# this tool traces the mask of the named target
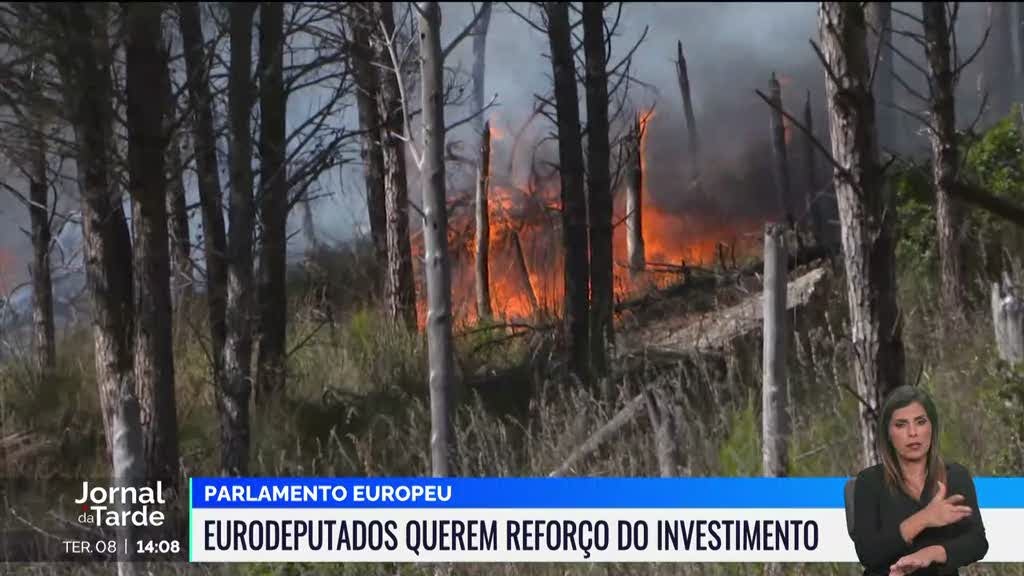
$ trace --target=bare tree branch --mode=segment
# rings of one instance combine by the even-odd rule
[[[895,6],[891,6],[891,10],[895,13],[905,17],[923,26],[923,19],[904,10],[900,9]]]
[[[489,102],[481,109],[445,127],[446,132],[453,130],[457,127],[472,121],[483,114],[490,109],[496,106],[498,95],[494,94]]]
[[[840,175],[853,181],[855,180],[845,167],[839,164],[832,155],[831,151],[827,150],[807,127],[801,122],[787,112],[782,107],[778,106],[767,96],[758,89],[755,89],[755,93],[767,104],[773,109],[779,112],[790,122],[799,129],[809,138],[811,142],[830,162]]]
[[[546,35],[547,31],[545,27],[537,24],[529,17],[516,10],[510,2],[505,2],[504,4],[509,10],[511,12],[536,31]],[[531,3],[532,6],[535,3]]]
[[[450,53],[467,37],[471,35],[480,19],[486,12],[482,7],[478,10],[473,6],[474,12],[473,17],[469,23],[464,27],[442,51],[442,61],[447,58]],[[486,5],[488,2],[484,2]]]
[[[380,26],[386,47],[391,60],[399,91],[402,109],[405,136],[399,138],[407,144],[412,154],[414,162],[418,170],[422,169],[424,159],[411,136],[407,99],[404,86],[404,80],[401,73],[402,69],[400,65],[394,49],[394,39],[398,32],[399,27],[395,26],[395,36],[389,35],[382,21]]]
[[[638,39],[634,44],[627,52],[620,62],[611,68],[607,73],[608,76],[612,76],[624,65],[631,60],[634,54],[646,37],[649,31],[649,27],[645,26],[643,31]]]
[[[954,78],[959,78],[961,72],[975,60],[981,53],[989,37],[991,31],[991,27],[987,26],[983,35],[982,39],[976,48],[963,63],[960,63],[953,71]]]
[[[830,80],[837,86],[841,86],[842,84],[829,64],[827,59],[815,41],[809,40],[811,46],[823,67]]]

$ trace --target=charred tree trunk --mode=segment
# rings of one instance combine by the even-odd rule
[[[230,124],[230,147],[229,152],[231,187],[228,212],[229,216],[227,310],[227,327],[224,353],[225,385],[218,398],[221,416],[222,472],[229,475],[245,475],[248,469],[249,436],[249,402],[251,387],[252,328],[251,324],[253,269],[252,237],[253,223],[253,199],[252,148],[250,128],[250,115],[253,105],[253,88],[251,82],[251,64],[252,28],[255,5],[235,1],[229,7],[230,45],[230,73],[228,81],[228,92]]]
[[[428,309],[426,327],[428,347],[431,426],[431,460],[433,477],[447,477],[453,474],[455,440],[451,404],[455,379],[452,331],[451,279],[448,255],[446,189],[444,156],[445,138],[443,91],[443,60],[440,41],[441,13],[437,2],[421,2],[417,4],[420,45],[424,147],[423,192],[425,267]]]
[[[29,184],[30,202],[31,241],[33,249],[33,258],[30,270],[32,285],[32,309],[34,352],[33,356],[35,372],[43,383],[56,369],[55,330],[53,311],[53,295],[50,259],[51,232],[48,209],[48,196],[47,155],[45,141],[41,133],[36,138],[32,153],[31,179]]]
[[[870,2],[865,5],[866,17],[868,21],[870,43],[869,60],[871,67],[877,61],[874,83],[874,95],[879,123],[879,145],[880,149],[896,150],[900,145],[900,125],[902,118],[893,107],[895,96],[894,86],[895,78],[892,42],[892,7],[890,2]]]
[[[166,96],[162,90],[167,74],[161,43],[161,11],[158,4],[129,4],[124,6],[128,35],[126,45],[126,73],[129,186],[136,210],[135,229],[135,302],[136,306],[134,367],[139,399],[144,451],[148,477],[175,484],[178,474],[178,452],[171,313],[170,270],[165,169],[166,138],[165,133]]]
[[[364,176],[370,233],[379,275],[377,279],[382,290],[386,284],[388,266],[387,217],[384,182],[384,159],[381,144],[381,116],[378,106],[381,78],[373,63],[374,56],[370,41],[378,21],[379,15],[374,3],[364,4],[351,3],[347,8],[349,25],[353,33],[352,53],[353,75],[356,85],[356,98],[360,129],[363,133],[361,154],[364,165]]]
[[[802,134],[803,152],[807,191],[806,196],[806,209],[811,222],[815,242],[820,246],[831,245],[831,240],[826,237],[826,230],[824,204],[824,198],[819,193],[816,160],[816,149],[812,137],[808,134]],[[813,133],[813,121],[810,94],[808,90],[804,111],[804,124],[808,132]]]
[[[788,475],[789,412],[787,402],[788,396],[786,370],[786,346],[788,330],[786,323],[787,271],[787,259],[784,241],[784,228],[770,223],[765,229],[764,252],[763,332],[762,432],[762,453],[763,475],[767,477],[783,477]]]
[[[60,36],[56,52],[65,103],[75,135],[77,175],[82,202],[82,221],[87,288],[90,295],[95,349],[95,365],[108,454],[112,465],[112,475],[116,485],[137,485],[145,476],[139,408],[135,385],[132,341],[133,311],[131,241],[120,197],[115,195],[109,171],[114,160],[108,156],[113,144],[112,119],[111,55],[107,37],[108,19],[105,4],[50,4],[45,8]],[[128,553],[119,549],[119,573],[123,576],[135,572]],[[127,526],[119,531],[118,537],[132,538],[134,530]]]
[[[1011,24],[1017,29],[1017,41],[1014,47],[1017,56],[1015,60],[1016,70],[1016,99],[1019,101],[1024,100],[1024,11],[1018,1],[1012,4],[1016,11]]]
[[[77,146],[78,179],[82,197],[84,247],[88,286],[92,305],[96,368],[108,450],[112,459],[114,476],[127,480],[140,479],[144,472],[138,402],[135,388],[132,342],[133,311],[131,241],[121,200],[112,194],[113,187],[108,169],[113,162],[108,153],[112,139],[110,55],[106,32],[107,16],[104,5],[66,5],[52,7],[67,41],[60,55],[64,93],[73,124]]]
[[[833,173],[840,212],[854,363],[854,375],[858,394],[869,406],[861,405],[862,457],[865,464],[875,462],[875,413],[885,395],[903,382],[904,362],[901,325],[897,309],[893,227],[894,202],[881,174],[875,124],[874,105],[869,82],[870,66],[866,49],[864,12],[860,4],[824,2],[818,11],[822,47],[829,69],[826,79],[832,153],[839,166]]]
[[[613,324],[614,293],[613,288],[612,212],[610,164],[608,83],[607,79],[603,7],[602,3],[583,3],[583,38],[586,67],[585,81],[588,128],[587,136],[590,246],[591,334],[591,360],[595,377],[604,378],[608,371],[608,351],[614,343]],[[610,390],[604,390],[605,397],[610,397]]]
[[[410,330],[417,329],[416,301],[409,233],[408,200],[404,145],[395,135],[402,133],[402,117],[399,86],[393,74],[385,73],[382,78],[378,108],[382,126],[381,133],[384,173],[384,183],[387,223],[386,231],[388,260],[387,277],[385,291],[391,321],[403,323]],[[379,2],[378,7],[382,26],[388,35],[393,35],[395,29],[392,2]],[[390,62],[386,47],[378,40],[376,53],[378,62]]]
[[[180,144],[176,135],[171,134],[168,128],[169,139],[167,154],[168,193],[166,209],[170,216],[169,223],[173,277],[172,285],[177,287],[172,291],[176,296],[176,300],[180,305],[191,300],[194,288],[193,268],[191,258],[191,239],[185,187],[183,178],[184,166],[182,162]]]
[[[473,46],[473,92],[472,113],[478,114],[475,124],[481,140],[477,162],[477,182],[475,202],[476,259],[475,263],[476,283],[477,315],[482,320],[491,318],[492,312],[489,281],[489,251],[490,229],[488,206],[489,178],[490,174],[490,150],[491,142],[489,122],[485,122],[483,116],[487,33],[489,28],[492,6],[490,2],[485,2],[480,9],[482,13],[474,31]]]
[[[625,215],[628,266],[631,274],[635,279],[641,277],[646,266],[645,249],[643,231],[642,211],[643,203],[643,166],[642,155],[643,125],[638,114],[631,134],[627,141],[626,182]]]
[[[700,183],[699,164],[699,144],[698,135],[692,103],[691,92],[687,63],[682,48],[681,41],[677,41],[677,77],[681,92],[687,127],[689,160],[691,180],[699,190]]]
[[[166,176],[167,188],[166,211],[169,216],[168,222],[170,235],[172,296],[179,306],[190,299],[193,292],[193,268],[191,258],[191,239],[184,181],[184,166],[182,161],[179,137],[176,126],[178,105],[173,92],[170,66],[166,65],[160,82],[165,109],[163,128],[166,139]],[[170,61],[166,49],[161,47],[161,58],[166,62]]]
[[[288,200],[287,178],[285,161],[286,115],[286,99],[283,76],[284,4],[280,2],[265,2],[260,4],[260,152],[261,162],[260,175],[260,216],[262,227],[258,292],[259,304],[259,342],[257,363],[256,398],[260,403],[279,394],[284,389],[286,374],[285,355],[287,314],[286,275],[286,259]]]
[[[306,245],[306,250],[307,254],[316,253],[319,245],[314,222],[311,205],[311,200],[307,198],[301,202],[303,223],[302,224]]]
[[[569,350],[569,368],[581,382],[589,384],[589,303],[588,294],[589,266],[587,250],[587,211],[583,177],[583,162],[576,79],[568,11],[568,5],[549,1],[546,5],[558,127],[560,181],[561,185],[562,236],[564,252],[564,287],[563,308],[565,328]]]
[[[480,155],[478,162],[475,198],[475,246],[476,250],[475,269],[477,314],[480,320],[486,320],[492,318],[492,312],[489,282],[489,266],[490,232],[488,199],[490,164],[490,125],[488,121],[483,125]]]
[[[965,297],[960,254],[960,233],[961,219],[959,202],[952,197],[951,191],[956,185],[959,164],[955,120],[954,93],[955,88],[950,59],[949,29],[946,14],[946,4],[924,2],[922,6],[923,21],[926,41],[926,52],[929,67],[932,99],[930,103],[931,129],[931,139],[933,158],[933,179],[935,188],[937,233],[940,261],[943,318],[955,324],[964,320]]]
[[[787,222],[792,222],[792,211],[789,206],[790,186],[790,176],[789,172],[784,120],[781,112],[782,108],[782,102],[781,87],[773,71],[770,82],[770,93],[773,104],[771,108],[772,152],[773,153],[775,182],[780,213]]]
[[[988,93],[988,107],[986,113],[986,119],[989,124],[997,122],[1009,114],[1012,95],[1011,75],[1008,71],[1013,70],[1011,24],[1011,13],[1008,2],[987,2],[988,27],[990,31],[984,51],[983,68],[983,84]]]
[[[227,268],[226,259],[226,237],[213,115],[213,104],[198,2],[180,2],[179,6],[179,23],[187,72],[190,107],[192,111],[191,125],[197,172],[197,185],[201,209],[206,269],[206,294],[211,342],[210,353],[214,388],[219,398],[227,388],[223,363],[226,337]],[[234,434],[228,426],[234,421],[226,411],[227,403],[217,401],[223,437]]]
[[[473,31],[473,60],[472,75],[473,87],[472,112],[478,114],[474,122],[477,133],[482,135],[485,121],[481,112],[485,104],[484,89],[485,85],[486,51],[487,38],[492,9],[492,2],[484,2],[480,8],[481,13]]]

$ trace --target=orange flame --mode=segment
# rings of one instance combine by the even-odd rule
[[[495,118],[490,120],[490,137],[492,142],[504,140],[507,136],[507,131],[503,128],[499,126],[498,119]]]
[[[488,192],[490,298],[495,319],[510,321],[530,320],[539,312],[556,315],[561,313],[564,285],[563,253],[560,226],[560,182],[557,174],[531,183],[508,182],[495,177],[496,142],[506,134],[493,119],[491,124],[492,154],[490,188]],[[641,132],[641,168],[644,172],[642,218],[648,268],[646,287],[665,287],[684,278],[680,273],[682,266],[710,266],[717,260],[720,243],[741,244],[743,231],[757,229],[759,222],[732,222],[728,225],[718,225],[696,215],[664,210],[650,193],[652,179],[647,177],[649,130],[655,117],[654,110],[646,110],[638,116]],[[473,325],[477,320],[475,274],[476,248],[474,238],[475,224],[473,203],[462,200],[453,203],[449,213],[449,243],[452,277],[452,312],[457,326]],[[613,229],[613,269],[615,298],[621,300],[630,297],[643,287],[634,285],[627,267],[625,225],[621,223]],[[423,248],[421,236],[414,239],[419,319],[422,327],[426,318],[426,296],[421,267]],[[624,214],[623,195],[619,193],[614,222],[619,222]],[[752,242],[750,246],[742,244],[736,248],[738,256],[752,252],[758,243]]]

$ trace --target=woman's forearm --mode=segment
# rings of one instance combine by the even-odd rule
[[[945,564],[948,559],[945,547],[940,545],[932,545],[921,550],[928,552],[933,564]]]
[[[929,523],[924,511],[925,510],[921,510],[903,521],[900,525],[900,533],[906,543],[911,544],[916,537],[924,530],[929,527]]]

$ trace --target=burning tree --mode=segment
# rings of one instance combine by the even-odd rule
[[[643,229],[644,183],[644,146],[647,129],[648,116],[638,113],[631,130],[623,146],[625,161],[625,215],[627,260],[631,276],[635,279],[641,278],[646,267],[646,254]]]
[[[489,248],[490,238],[488,212],[488,198],[490,163],[490,124],[483,119],[485,66],[486,60],[486,43],[492,8],[490,3],[485,3],[481,8],[481,14],[473,34],[473,64],[472,77],[473,89],[471,107],[471,113],[475,116],[474,135],[479,135],[480,140],[479,153],[476,163],[477,170],[475,202],[475,260],[477,313],[480,319],[489,319],[492,313],[489,272]]]

